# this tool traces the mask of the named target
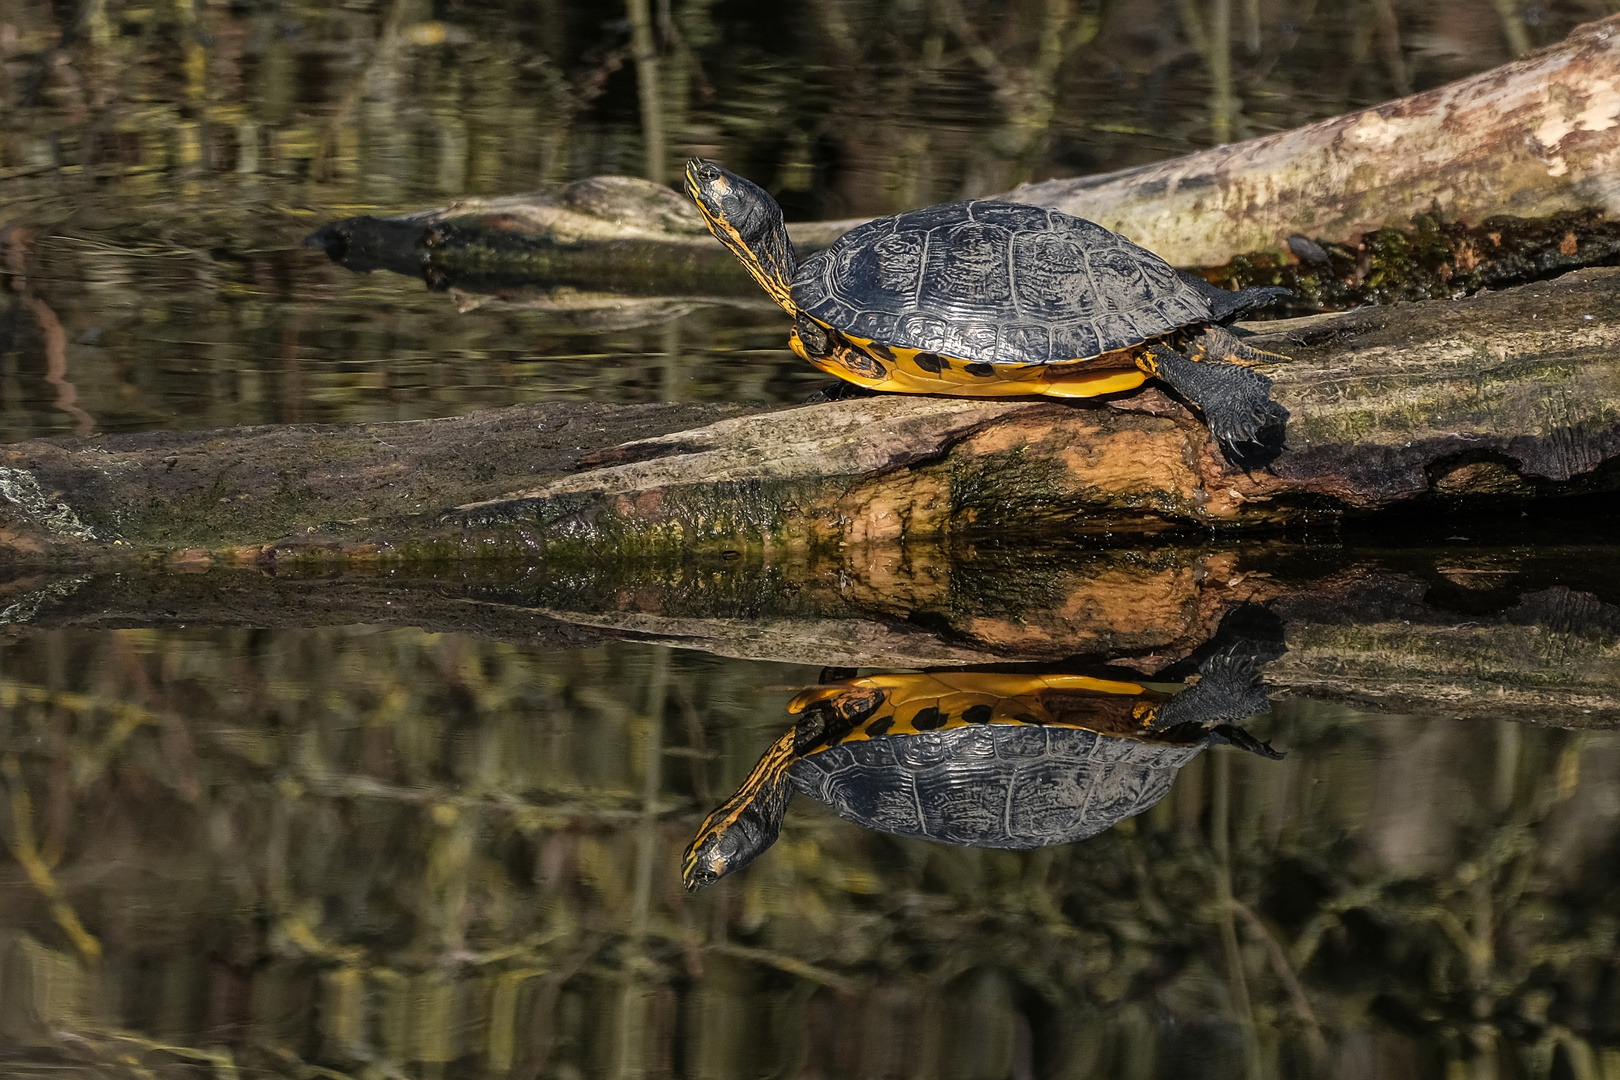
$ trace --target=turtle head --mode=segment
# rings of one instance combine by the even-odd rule
[[[794,727],[774,743],[731,798],[707,816],[683,856],[682,877],[688,891],[707,886],[750,863],[777,840],[793,791],[786,770],[797,758]]]
[[[704,159],[691,159],[684,168],[687,193],[694,199],[711,233],[731,250],[777,303],[791,313],[798,311],[791,298],[791,281],[798,262],[783,222],[781,207],[765,190],[743,177]]]

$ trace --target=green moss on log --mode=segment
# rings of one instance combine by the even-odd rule
[[[1577,211],[1541,218],[1491,217],[1475,227],[1425,214],[1414,216],[1409,227],[1388,226],[1365,234],[1353,245],[1296,236],[1289,240],[1297,262],[1273,251],[1239,255],[1224,265],[1198,268],[1196,272],[1213,283],[1233,290],[1259,285],[1282,285],[1296,294],[1265,311],[1267,317],[1288,317],[1374,304],[1463,297],[1485,289],[1501,288],[1549,278],[1571,270],[1620,263],[1620,222],[1608,221],[1596,211]]]

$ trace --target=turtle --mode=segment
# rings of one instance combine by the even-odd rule
[[[1177,771],[1216,738],[1272,758],[1282,756],[1236,725],[1237,721],[1266,709],[1268,692],[1252,659],[1223,651],[1204,663],[1198,683],[1173,695],[1137,683],[1075,674],[953,671],[869,675],[842,679],[803,690],[787,706],[800,719],[772,744],[735,793],[706,818],[683,856],[682,877],[688,891],[703,887],[745,866],[775,842],[795,789],[825,803],[843,818],[880,831],[965,846],[1026,849],[1081,840],[1148,809],[1165,796]]]
[[[1219,289],[1094,222],[1037,206],[988,200],[953,202],[885,217],[861,225],[800,262],[787,233],[780,206],[760,186],[710,161],[695,157],[685,167],[685,185],[712,234],[740,259],[747,271],[794,320],[789,343],[795,354],[847,383],[877,391],[958,395],[1088,397],[1131,391],[1155,376],[1200,411],[1227,461],[1246,468],[1267,464],[1280,453],[1288,410],[1270,398],[1271,379],[1247,365],[1288,359],[1249,347],[1225,327],[1240,315],[1290,294],[1282,287],[1254,287],[1235,292]]]

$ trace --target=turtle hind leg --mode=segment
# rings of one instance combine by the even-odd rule
[[[1226,328],[1213,325],[1194,335],[1187,343],[1187,357],[1196,362],[1222,362],[1244,366],[1289,361],[1290,357],[1253,348]]]
[[[1263,361],[1273,356],[1248,347],[1224,329],[1210,327],[1187,344],[1188,357],[1160,344],[1153,348],[1152,357],[1158,378],[1201,411],[1227,461],[1246,470],[1267,466],[1279,456],[1283,448],[1288,409],[1269,398],[1272,380],[1244,364]]]
[[[881,395],[881,391],[840,379],[807,396],[804,400],[805,404],[833,402]]]

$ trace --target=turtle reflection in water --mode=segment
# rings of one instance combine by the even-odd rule
[[[967,846],[1024,849],[1081,840],[1150,808],[1166,794],[1177,771],[1216,737],[1268,757],[1282,756],[1233,724],[1269,707],[1254,659],[1220,652],[1203,665],[1201,681],[1173,696],[1135,683],[1078,676],[958,672],[880,675],[847,679],[802,691],[788,707],[800,720],[772,745],[735,794],[706,818],[684,856],[683,877],[688,890],[707,885],[751,862],[775,841],[795,788],[827,804],[842,817],[880,831]]]

